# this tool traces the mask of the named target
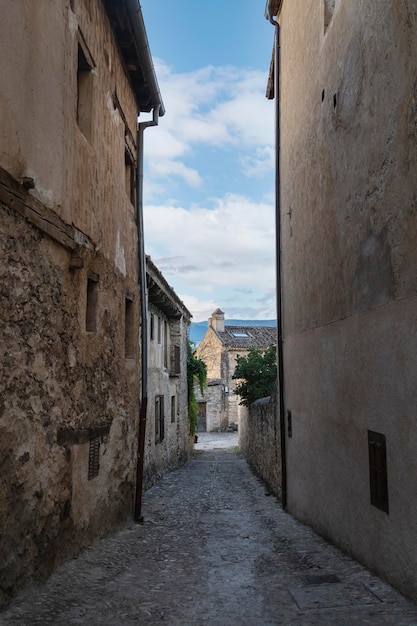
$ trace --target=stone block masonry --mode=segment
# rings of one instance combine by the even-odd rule
[[[280,498],[282,493],[282,480],[280,445],[280,434],[278,404],[277,397],[275,393],[270,397],[258,400],[251,405],[248,411],[241,412],[239,428],[239,445],[247,461],[255,472],[268,486],[272,492]]]
[[[136,425],[139,385],[133,393],[128,383],[135,375],[124,359],[124,333],[117,323],[124,288],[106,260],[99,255],[90,260],[100,278],[100,302],[101,306],[97,333],[87,333],[84,329],[87,270],[69,271],[71,252],[43,235],[41,231],[8,207],[0,205],[0,419],[1,429],[0,448],[1,470],[0,495],[0,604],[8,600],[12,592],[32,579],[46,576],[59,564],[131,515],[133,498]],[[89,479],[90,442],[96,440],[96,475]]]

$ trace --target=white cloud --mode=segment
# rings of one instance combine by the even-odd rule
[[[186,74],[176,73],[164,62],[157,59],[155,63],[158,78],[166,109],[166,114],[160,121],[158,131],[146,134],[145,153],[149,166],[148,175],[152,178],[163,178],[168,171],[170,176],[182,178],[190,186],[200,185],[205,171],[198,171],[198,165],[194,166],[192,176],[183,162],[184,157],[189,156],[194,146],[206,145],[219,149],[223,146],[232,146],[238,152],[244,153],[250,150],[260,155],[264,151],[271,151],[274,139],[273,126],[274,109],[265,97],[265,86],[266,78],[264,72],[232,67],[221,68],[209,66]],[[271,160],[255,156],[251,167],[242,160],[242,173],[247,173],[256,169],[258,177],[272,170],[273,164]]]
[[[215,208],[195,207],[190,211],[178,206],[166,204],[147,206],[145,212],[146,249],[166,278],[178,293],[192,293],[199,300],[220,306],[218,300],[221,294],[223,299],[232,298],[237,302],[244,302],[247,310],[251,301],[259,310],[266,309],[260,299],[266,292],[273,290],[275,282],[274,227],[274,208],[269,204],[255,202],[243,196],[229,195],[216,201]],[[195,313],[191,304],[184,300],[185,304]]]
[[[153,163],[150,168],[150,172],[157,175],[163,179],[168,176],[171,177],[175,176],[182,179],[191,187],[197,188],[201,186],[202,182],[202,178],[196,170],[185,166],[183,163],[171,160],[160,160]]]
[[[204,300],[190,294],[185,293],[179,296],[184,303],[193,315],[193,321],[198,322],[208,320],[212,313],[218,306],[218,304],[215,300],[211,299]]]
[[[272,146],[265,146],[261,148],[257,148],[254,154],[242,156],[240,160],[244,174],[249,177],[259,178],[268,173],[274,168],[275,160],[275,153]]]
[[[275,319],[275,227],[272,173],[274,168],[274,107],[265,98],[266,77],[263,72],[232,67],[207,67],[186,74],[176,73],[165,63],[156,59],[155,66],[167,113],[160,121],[158,128],[145,133],[146,176],[145,183],[146,203],[144,209],[146,251],[193,314],[195,321],[205,320],[219,305],[225,312],[227,318],[254,319]]]

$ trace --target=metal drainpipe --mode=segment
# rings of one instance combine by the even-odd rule
[[[136,485],[134,515],[134,522],[143,523],[142,508],[143,474],[144,466],[144,454],[146,430],[146,422],[148,395],[148,342],[147,317],[146,259],[144,241],[143,208],[143,167],[144,145],[144,132],[146,128],[158,125],[160,104],[153,109],[153,120],[138,123],[137,140],[138,151],[137,158],[137,179],[136,183],[137,213],[138,253],[140,297],[141,325],[141,399],[139,419],[137,460],[136,473]]]
[[[286,444],[285,410],[284,401],[284,373],[283,350],[282,309],[282,279],[281,250],[281,221],[280,180],[280,25],[270,15],[269,20],[275,29],[274,85],[275,107],[275,131],[276,151],[275,174],[275,196],[276,218],[276,245],[277,255],[276,278],[277,304],[277,350],[278,372],[279,404],[280,426],[281,454],[282,490],[282,506],[285,511],[287,504],[287,477]]]

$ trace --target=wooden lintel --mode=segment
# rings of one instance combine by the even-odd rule
[[[73,250],[78,246],[74,238],[74,228],[66,223],[51,209],[47,207],[27,191],[24,186],[20,184],[7,173],[4,169],[0,168],[0,202],[4,204],[24,217],[43,232],[68,249]]]

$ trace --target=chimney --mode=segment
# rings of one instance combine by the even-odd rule
[[[225,328],[224,319],[224,312],[220,310],[222,309],[217,308],[213,313],[212,316],[211,316],[208,321],[210,327],[211,326],[215,331],[220,332],[224,332]]]

